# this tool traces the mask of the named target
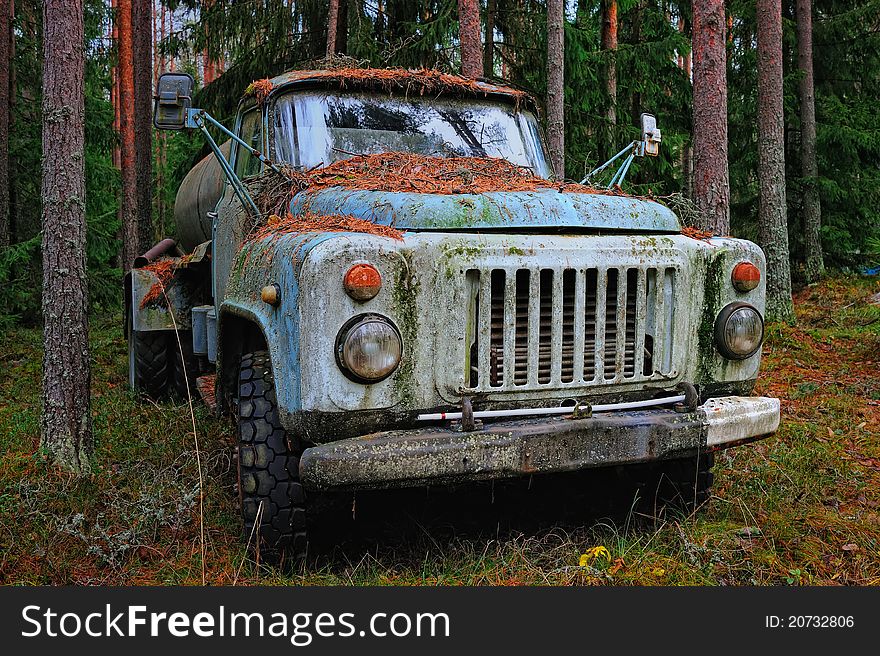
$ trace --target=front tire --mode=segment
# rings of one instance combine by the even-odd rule
[[[305,558],[307,550],[305,494],[298,475],[300,448],[298,440],[289,437],[280,423],[270,358],[267,351],[257,351],[242,356],[239,375],[237,420],[239,488],[244,539],[254,546],[258,560],[271,565],[282,565],[286,557],[295,562]]]

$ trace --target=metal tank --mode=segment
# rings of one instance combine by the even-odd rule
[[[188,253],[200,244],[211,239],[212,231],[212,222],[208,214],[214,210],[223,192],[224,179],[222,169],[217,159],[212,153],[201,160],[188,172],[181,184],[175,199],[174,214],[177,230],[177,244]],[[228,161],[230,151],[230,142],[228,141],[220,146],[221,151]]]

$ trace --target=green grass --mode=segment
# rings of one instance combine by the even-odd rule
[[[317,529],[318,553],[305,569],[288,574],[262,570],[247,558],[237,519],[232,425],[196,406],[198,434],[194,437],[186,404],[157,406],[135,396],[125,387],[127,359],[118,317],[93,320],[91,327],[93,367],[92,410],[96,443],[95,474],[79,480],[49,466],[38,450],[41,332],[23,328],[4,334],[0,364],[0,584],[199,584],[203,567],[209,584],[460,585],[582,584],[603,585],[656,584],[725,585],[880,584],[880,308],[867,302],[880,288],[877,280],[836,276],[797,294],[798,326],[769,325],[763,372],[757,392],[783,398],[783,425],[776,437],[718,455],[713,499],[694,516],[666,515],[654,520],[622,513],[610,519],[597,509],[604,492],[583,475],[545,478],[513,485],[484,485],[455,490],[416,490],[361,494],[339,500],[343,509]],[[199,479],[194,446],[199,444],[205,481],[204,514],[206,557],[202,563],[199,524]],[[601,545],[606,550],[582,560],[580,556]]]

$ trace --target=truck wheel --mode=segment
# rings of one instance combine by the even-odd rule
[[[300,448],[297,440],[287,435],[279,420],[275,388],[268,351],[258,351],[242,356],[239,375],[237,420],[239,489],[244,539],[253,545],[260,561],[273,565],[282,565],[286,555],[293,562],[302,560],[306,555],[307,542],[305,497],[298,473]]]
[[[198,361],[193,353],[191,331],[178,331],[180,344],[174,331],[170,331],[168,337],[168,347],[173,355],[173,371],[171,377],[171,384],[174,394],[178,399],[187,400],[189,395],[196,389],[196,381],[199,375]]]
[[[714,453],[703,453],[698,456],[665,461],[645,466],[636,472],[636,478],[640,494],[640,502],[644,511],[651,513],[662,508],[672,508],[689,513],[703,505],[709,498],[714,476],[711,470],[714,465]]]
[[[167,337],[165,331],[139,331],[131,330],[129,334],[128,346],[129,350],[129,386],[135,391],[143,393],[155,400],[161,399],[168,392],[169,376]]]

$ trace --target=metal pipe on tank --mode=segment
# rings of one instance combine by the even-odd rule
[[[141,268],[146,266],[160,256],[166,253],[177,245],[174,239],[166,238],[159,242],[143,254],[135,258],[133,265],[134,268]]]

